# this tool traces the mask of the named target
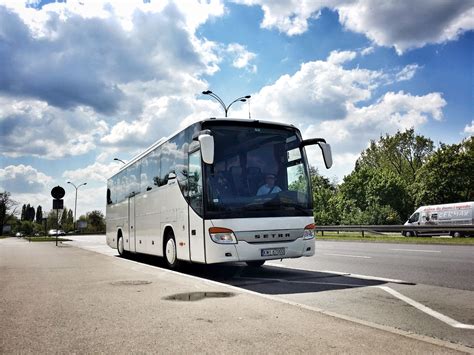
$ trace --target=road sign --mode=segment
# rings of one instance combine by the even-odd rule
[[[64,205],[63,202],[65,202],[61,199],[54,199],[53,202],[53,209],[56,210],[63,209]]]
[[[61,199],[63,198],[65,194],[65,190],[59,185],[55,187],[51,190],[51,196],[55,199]]]

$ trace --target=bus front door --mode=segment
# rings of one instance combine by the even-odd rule
[[[202,218],[203,210],[203,185],[200,149],[189,154],[189,165],[188,169],[189,175],[188,182],[189,204],[188,208],[189,214],[189,226],[188,230],[189,236],[190,260],[196,262],[200,262],[205,263],[205,251],[204,228],[204,223]]]
[[[136,252],[136,243],[135,239],[136,235],[135,226],[135,195],[131,195],[129,198],[129,209],[128,213],[129,219],[129,251],[132,252]]]

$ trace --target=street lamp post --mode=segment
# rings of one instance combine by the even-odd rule
[[[115,158],[112,160],[117,161],[118,161],[124,164],[126,164],[124,161],[118,158]]]
[[[87,183],[87,182],[81,184],[77,186],[73,183],[69,181],[67,183],[72,185],[75,189],[75,201],[74,218],[74,230],[77,230],[76,209],[77,211],[77,192],[79,188],[80,187],[88,184]]]
[[[216,101],[220,103],[220,104],[224,110],[225,114],[225,117],[227,117],[229,108],[236,102],[240,101],[241,102],[246,102],[252,97],[249,95],[243,96],[236,99],[226,106],[223,100],[216,94],[209,90],[207,90],[202,92],[203,95],[208,95],[215,99]]]

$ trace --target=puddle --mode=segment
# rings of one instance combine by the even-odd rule
[[[135,286],[151,284],[151,281],[139,280],[123,280],[125,281],[120,281],[112,282],[111,285],[116,286]]]
[[[232,297],[236,295],[235,293],[227,292],[192,292],[188,293],[182,293],[168,296],[162,299],[165,299],[163,300],[178,301],[198,301],[207,298],[225,298]]]

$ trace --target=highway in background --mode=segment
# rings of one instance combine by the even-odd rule
[[[269,262],[263,267],[255,269],[247,267],[242,263],[211,265],[183,265],[181,272],[208,279],[262,294],[279,300],[373,324],[390,327],[474,347],[474,261],[474,247],[467,246],[344,242],[317,241],[315,257]],[[109,255],[116,255],[115,251],[106,246],[104,236],[74,237],[73,245]],[[160,259],[155,257],[131,256],[134,261],[162,267]]]

